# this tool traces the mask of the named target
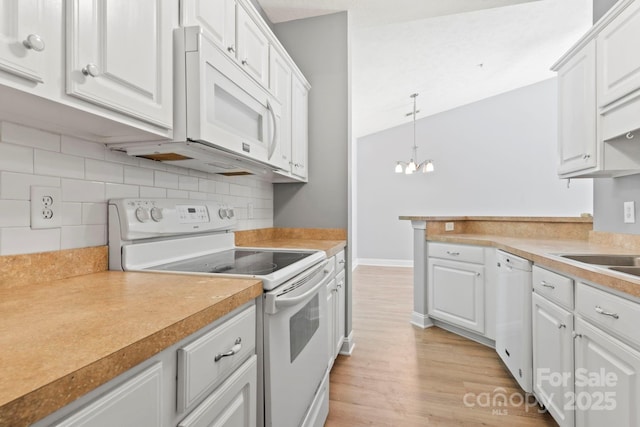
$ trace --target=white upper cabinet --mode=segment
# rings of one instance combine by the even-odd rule
[[[94,104],[114,110],[161,127],[172,128],[172,28],[169,9],[170,4],[161,0],[97,0],[93,1],[77,0],[67,0],[67,93]]]
[[[598,63],[598,106],[603,107],[640,88],[640,2],[635,1],[627,8],[610,24],[605,27],[597,37]]]
[[[632,0],[619,0],[570,51],[565,54],[551,69],[558,71],[559,93],[559,164],[558,173],[561,178],[588,177],[614,177],[640,173],[640,152],[637,148],[637,139],[640,135],[640,2]]]
[[[558,171],[560,175],[569,174],[586,169],[593,168],[597,165],[597,146],[596,123],[596,74],[595,70],[596,52],[595,43],[593,40],[558,70],[558,83],[559,103],[558,107],[559,121],[559,150],[560,162]]]
[[[247,73],[253,77],[265,87],[269,87],[269,42],[266,36],[249,15],[244,8],[239,5],[236,10],[236,25],[237,57]]]
[[[279,133],[279,143],[271,160],[273,164],[286,171],[290,171],[292,163],[291,158],[292,151],[291,138],[292,133],[291,122],[292,71],[289,65],[273,46],[270,50],[270,82],[269,87],[271,91],[282,106],[281,113]]]
[[[304,180],[308,179],[308,98],[308,86],[296,76],[292,80],[292,97],[291,106],[292,116],[291,120],[292,124],[292,165],[291,172]]]
[[[236,10],[236,0],[184,0],[180,1],[181,13],[181,26],[199,25],[211,40],[215,42],[222,50],[235,58],[236,46],[236,26],[235,22]]]
[[[45,61],[44,50],[52,48],[48,44],[55,37],[48,31],[46,10],[48,1],[44,0],[3,0],[0,6],[0,70],[5,71],[14,75],[28,80],[32,82],[43,83],[45,79]]]

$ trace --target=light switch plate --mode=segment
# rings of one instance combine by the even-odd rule
[[[623,207],[624,205],[624,223],[635,223],[635,202],[633,201],[625,201]]]
[[[62,223],[61,193],[61,189],[57,187],[53,187],[31,186],[30,192],[31,194],[31,229],[38,229],[60,228]]]

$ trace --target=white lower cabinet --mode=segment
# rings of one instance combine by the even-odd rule
[[[454,245],[429,243],[428,274],[428,312],[429,316],[456,326],[481,334],[485,333],[485,283],[484,248],[461,245]]]
[[[32,427],[175,427],[217,426],[254,427],[257,421],[257,358],[255,349],[256,341],[256,305],[252,302],[232,312],[99,387],[54,413],[35,423]]]
[[[544,405],[561,427],[569,427],[574,425],[574,412],[568,408],[573,390],[574,354],[572,333],[573,329],[573,314],[534,292],[532,299],[532,339],[534,375],[533,380],[533,390],[539,401]]]
[[[257,357],[254,355],[231,375],[226,381],[199,405],[189,416],[179,423],[177,427],[206,427],[210,426],[229,427],[252,427],[256,425]]]
[[[345,261],[345,253],[342,251],[329,260],[328,268],[330,273],[334,278],[327,284],[327,308],[328,316],[329,368],[331,368],[335,359],[340,352],[344,343],[345,333],[346,299],[346,274],[344,269]]]
[[[105,395],[97,399],[75,414],[59,423],[53,424],[57,427],[100,427],[123,426],[162,426],[162,364],[158,362],[144,370]]]

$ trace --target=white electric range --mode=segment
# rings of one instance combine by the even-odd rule
[[[115,199],[109,201],[109,266],[111,270],[140,271],[228,277],[256,278],[263,281],[264,294],[258,308],[260,312],[257,331],[262,347],[257,349],[259,362],[263,396],[259,396],[259,420],[269,427],[322,426],[328,413],[328,324],[326,305],[326,286],[328,279],[326,256],[323,251],[235,247],[233,228],[237,225],[234,210],[217,202],[179,199],[138,199]]]

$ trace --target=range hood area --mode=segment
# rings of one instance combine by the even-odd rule
[[[173,137],[171,141],[131,142],[109,144],[109,148],[130,155],[206,172],[230,176],[251,174],[272,182],[305,182],[307,177],[292,174],[291,150],[293,141],[291,136],[293,102],[290,96],[280,96],[277,87],[291,87],[291,79],[277,86],[268,79],[259,80],[246,66],[247,60],[239,61],[232,53],[223,51],[202,26],[192,26],[174,30],[174,73]],[[270,76],[267,59],[262,74]],[[302,140],[306,147],[306,116]],[[282,92],[288,95],[293,92],[287,90]]]

